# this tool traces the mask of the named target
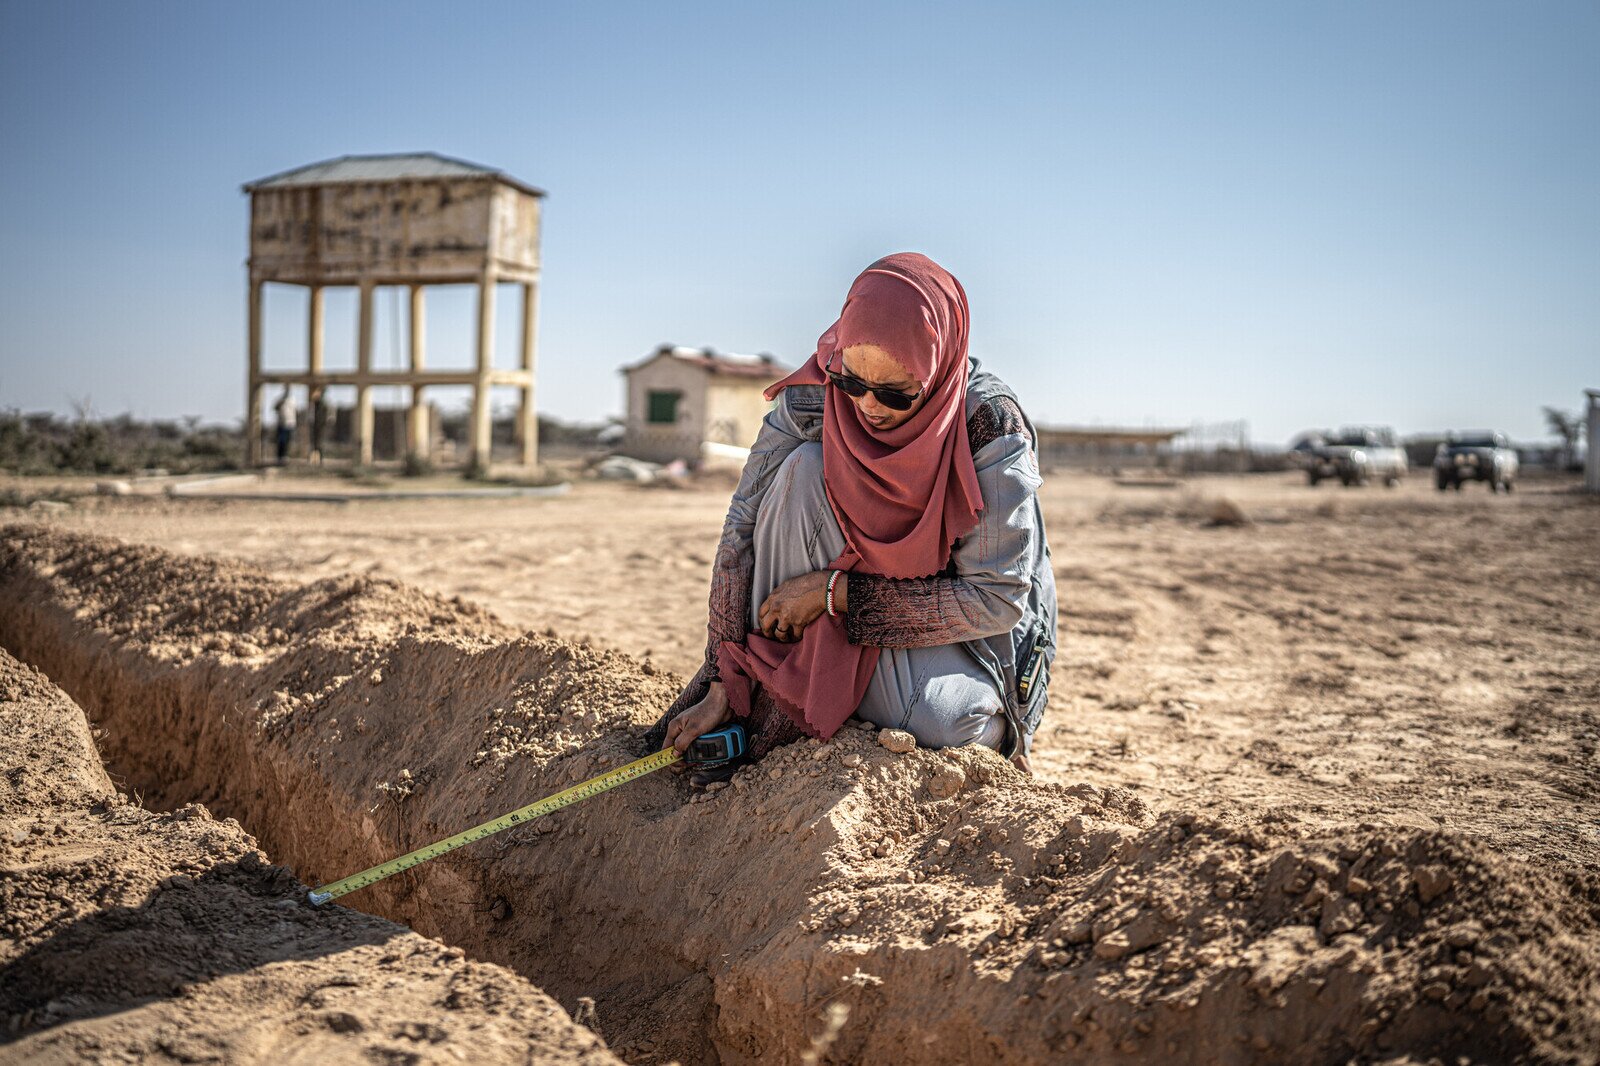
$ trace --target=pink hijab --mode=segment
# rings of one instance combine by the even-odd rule
[[[826,384],[825,370],[842,371],[841,352],[856,345],[874,344],[888,352],[929,396],[907,423],[882,432],[864,421],[852,400],[834,388],[826,388],[823,426],[824,488],[847,545],[829,568],[900,578],[936,575],[947,563],[953,542],[976,525],[983,503],[968,441],[965,410],[968,375],[968,303],[959,281],[924,255],[900,252],[876,261],[854,281],[839,318],[819,339],[816,353],[802,367],[767,390],[769,400],[790,384]],[[752,684],[761,684],[806,732],[826,740],[855,712],[877,665],[880,648],[849,644],[841,618],[823,615],[805,629],[799,642],[788,645],[751,632],[744,643],[723,642],[720,659],[732,706],[741,714],[749,714]]]

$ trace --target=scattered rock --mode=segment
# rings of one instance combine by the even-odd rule
[[[927,788],[930,794],[938,799],[947,799],[956,795],[964,785],[966,781],[965,776],[959,768],[949,767],[939,771],[930,778],[927,783]]]
[[[577,1006],[572,1015],[574,1023],[589,1028],[592,1032],[600,1033],[596,1003],[592,996],[579,996],[577,1002]]]
[[[1207,525],[1214,527],[1234,527],[1248,525],[1250,521],[1244,511],[1234,502],[1225,498],[1219,498],[1211,502],[1208,509]]]
[[[1412,871],[1412,878],[1417,887],[1418,894],[1423,903],[1430,903],[1451,888],[1455,882],[1454,874],[1441,865],[1431,864],[1415,866]]]
[[[1363,917],[1363,913],[1359,904],[1354,900],[1334,895],[1330,895],[1323,900],[1319,929],[1324,936],[1332,936],[1352,931],[1359,925]]]
[[[917,745],[914,736],[908,732],[895,729],[885,729],[878,733],[879,743],[885,748],[897,754],[905,754],[916,750]]]
[[[366,1024],[359,1016],[347,1011],[331,1011],[321,1016],[323,1023],[334,1032],[345,1034],[353,1034],[363,1032],[366,1028]]]
[[[1127,935],[1119,930],[1108,934],[1094,943],[1093,952],[1095,957],[1106,960],[1116,960],[1125,957],[1132,949]]]
[[[1250,947],[1245,955],[1245,962],[1251,968],[1248,984],[1252,991],[1264,996],[1275,993],[1299,973],[1309,956],[1319,948],[1318,932],[1307,925],[1289,925],[1274,931]]]
[[[1107,960],[1115,960],[1144,951],[1161,942],[1163,938],[1162,924],[1156,914],[1144,913],[1134,918],[1127,924],[1100,937],[1095,943],[1093,952],[1096,957]]]

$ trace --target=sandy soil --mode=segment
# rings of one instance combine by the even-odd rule
[[[460,1062],[615,1064],[591,1032],[573,1023],[553,1000],[503,968],[466,960],[460,950],[423,937],[391,922],[342,908],[311,909],[290,870],[270,864],[235,820],[216,821],[204,807],[187,803],[159,814],[142,808],[107,778],[83,712],[42,675],[0,651],[0,893],[0,1060],[11,1062],[449,1063]]]
[[[1454,829],[1288,824],[1214,803],[1151,805],[1127,788],[1033,783],[986,750],[916,751],[905,736],[849,728],[831,742],[792,744],[705,796],[665,773],[382,883],[348,900],[526,974],[570,1007],[591,996],[605,1037],[631,1063],[795,1061],[820,1042],[828,1062],[1055,1062],[1065,1055],[1142,1062],[1593,1061],[1600,1031],[1600,877],[1575,865],[1525,862],[1479,836]],[[0,643],[48,671],[101,728],[107,764],[158,809],[199,797],[254,831],[269,855],[314,881],[355,870],[626,760],[678,679],[620,654],[517,632],[470,604],[452,603],[394,581],[341,576],[308,583],[281,580],[242,564],[24,526],[0,530]],[[225,906],[194,930],[169,922],[162,955],[227,944],[233,915]],[[47,899],[73,878],[29,851],[6,862],[6,875]],[[176,1027],[205,1009],[157,988],[153,1008]],[[396,975],[394,1009],[426,991],[423,973]],[[233,877],[222,852],[198,856],[199,882]],[[108,957],[95,973],[124,967],[144,981],[150,960]],[[383,958],[354,960],[354,980],[381,983]],[[142,815],[142,848],[162,825],[200,817]],[[72,940],[46,927],[41,950],[71,957]],[[245,958],[241,976],[257,980],[272,965]],[[148,1042],[156,1026],[131,1017],[127,1029]],[[60,787],[49,772],[31,787]]]
[[[1062,601],[1061,653],[1035,760],[1040,780],[1130,787],[1158,808],[1193,802],[1246,812],[1254,819],[1315,827],[1350,823],[1456,829],[1482,837],[1509,854],[1596,868],[1600,852],[1600,507],[1562,483],[1527,481],[1516,495],[1492,497],[1477,487],[1441,496],[1417,477],[1398,489],[1308,489],[1296,477],[1200,478],[1174,489],[1126,488],[1093,476],[1048,477],[1043,498]],[[234,557],[295,581],[354,574],[393,578],[486,606],[513,627],[587,641],[686,675],[700,656],[711,554],[726,504],[726,484],[673,491],[589,482],[560,499],[312,504],[90,499],[47,513],[13,512],[55,527],[104,533],[177,551]],[[1252,521],[1236,528],[1207,523],[1215,499],[1233,500]]]

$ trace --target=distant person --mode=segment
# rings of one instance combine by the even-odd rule
[[[293,437],[296,424],[296,410],[292,400],[290,386],[285,386],[275,406],[276,422],[276,449],[277,461],[280,466],[285,464]]]
[[[968,356],[968,298],[955,278],[924,255],[901,253],[877,261],[853,282],[839,319],[821,336],[814,357],[765,393],[778,401],[764,422],[728,511],[713,569],[706,662],[647,737],[653,749],[669,743],[682,752],[693,739],[740,716],[748,727],[753,758],[805,734],[828,739],[852,716],[909,732],[926,748],[981,744],[997,749],[1028,772],[1028,751],[1043,708],[1055,646],[1056,593],[1036,490],[1040,485],[1034,432],[1013,391]],[[722,767],[693,775],[701,786],[732,772]]]

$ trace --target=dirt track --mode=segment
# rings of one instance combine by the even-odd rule
[[[1587,1061],[1600,1035],[1598,881],[1578,863],[1547,871],[1505,856],[1502,842],[1533,839],[1508,819],[1491,823],[1500,840],[1451,831],[1265,820],[1250,797],[1236,804],[1145,803],[1125,789],[1028,783],[987,752],[889,754],[858,729],[827,745],[795,745],[698,803],[666,776],[515,834],[503,845],[439,862],[350,901],[444,936],[476,957],[509,963],[570,1005],[591,994],[611,1043],[632,1061],[793,1059],[809,1043],[829,1002],[850,1011],[830,1053],[839,1061],[1045,1061],[1069,1051],[1141,1061],[1344,1061],[1348,1056],[1459,1055],[1485,1060]],[[51,672],[107,731],[107,758],[159,807],[199,797],[236,816],[305,879],[334,877],[619,762],[676,683],[627,659],[548,639],[520,640],[494,619],[389,582],[339,578],[301,587],[236,566],[13,528],[3,535],[0,641]]]

